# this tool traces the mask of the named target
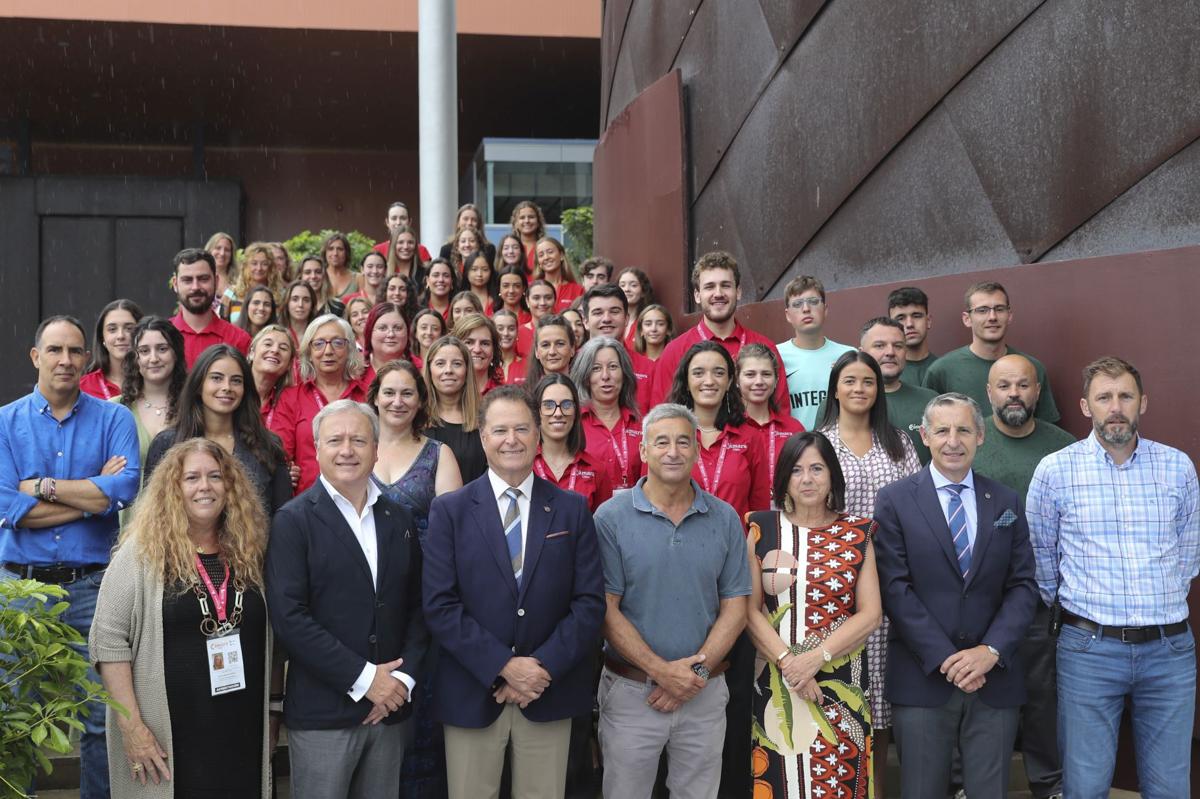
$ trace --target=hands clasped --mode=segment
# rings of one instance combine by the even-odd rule
[[[656,686],[647,699],[647,704],[657,711],[665,713],[673,712],[702,691],[707,682],[692,670],[693,665],[703,663],[706,658],[704,652],[698,654],[668,662],[663,670],[655,676]]]
[[[986,674],[998,663],[998,658],[990,652],[986,646],[982,645],[970,649],[958,651],[947,658],[940,667],[940,671],[945,674],[947,680],[966,693],[972,693],[979,690],[986,682]]]
[[[378,724],[390,713],[398,710],[408,701],[408,688],[404,682],[392,675],[392,671],[398,669],[403,662],[403,657],[390,662],[377,665],[375,674],[370,687],[366,690],[365,698],[372,702],[373,707],[362,724]]]
[[[551,677],[536,658],[516,656],[510,659],[499,674],[505,682],[493,693],[497,703],[516,702],[523,708],[540,697],[551,681]]]

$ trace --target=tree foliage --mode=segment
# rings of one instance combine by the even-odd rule
[[[594,212],[590,205],[563,210],[561,222],[564,230],[564,244],[572,263],[577,265],[593,255],[593,244]]]

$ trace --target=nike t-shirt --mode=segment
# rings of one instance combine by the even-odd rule
[[[777,347],[783,362],[787,381],[791,414],[808,430],[815,428],[817,410],[826,397],[831,366],[844,353],[855,349],[850,346],[838,343],[826,338],[823,345],[815,350],[803,349],[795,345],[792,340],[781,342]]]

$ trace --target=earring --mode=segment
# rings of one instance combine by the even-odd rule
[[[783,510],[787,513],[793,513],[795,510],[795,503],[790,495],[785,495],[783,502]]]

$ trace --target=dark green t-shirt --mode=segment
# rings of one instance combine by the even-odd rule
[[[930,352],[925,358],[919,361],[908,360],[904,369],[901,374],[901,380],[904,384],[919,387],[924,385],[925,376],[931,365],[940,357]]]
[[[991,415],[991,406],[986,393],[988,374],[994,362],[981,358],[970,351],[969,347],[962,347],[939,357],[929,368],[925,375],[924,386],[939,394],[950,392],[958,392],[971,397],[978,403],[981,411],[986,416]],[[1006,354],[1019,354],[1029,359],[1034,365],[1041,391],[1035,414],[1036,418],[1050,422],[1057,422],[1061,417],[1055,403],[1044,367],[1036,358],[1007,346]]]
[[[977,451],[973,464],[974,471],[1010,487],[1024,499],[1036,467],[1045,456],[1076,442],[1073,435],[1051,423],[1038,420],[1032,433],[1024,438],[1014,438],[999,431],[995,424],[994,416],[987,416],[984,422],[984,442]]]
[[[927,403],[937,395],[931,390],[915,385],[910,385],[902,376],[900,388],[894,392],[887,393],[886,398],[889,420],[892,425],[908,435],[913,444],[922,465],[930,463],[931,455],[921,438],[920,429],[923,412]]]

